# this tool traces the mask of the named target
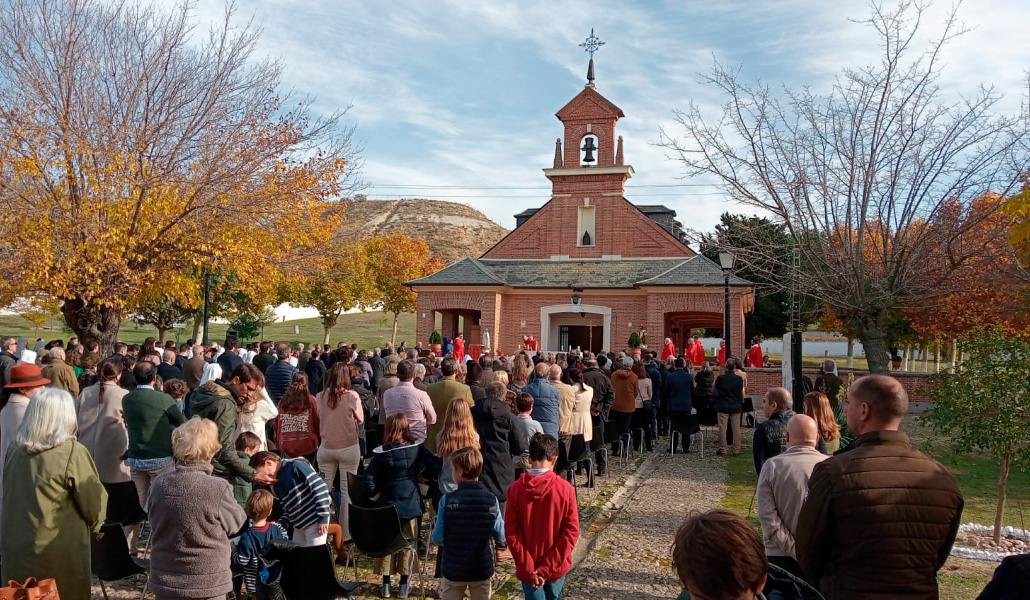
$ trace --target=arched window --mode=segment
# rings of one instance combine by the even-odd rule
[[[595,166],[598,162],[598,139],[596,135],[590,134],[586,134],[582,139],[580,147],[580,166]]]
[[[594,246],[596,241],[595,228],[595,213],[596,207],[589,204],[589,199],[584,199],[585,205],[578,207],[577,246],[584,247]]]

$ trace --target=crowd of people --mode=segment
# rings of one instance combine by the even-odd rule
[[[355,484],[379,506],[394,508],[406,538],[416,539],[428,511],[443,599],[489,598],[497,562],[512,560],[527,599],[560,599],[580,528],[574,483],[577,474],[605,475],[609,457],[653,449],[658,436],[671,436],[667,452],[690,452],[692,435],[701,425],[719,425],[718,454],[739,453],[748,379],[740,361],[724,352],[711,364],[691,348],[679,353],[669,339],[660,353],[535,352],[436,356],[417,347],[359,349],[356,345],[226,344],[115,344],[112,355],[102,359],[97,345],[41,340],[30,350],[26,341],[5,337],[0,342],[0,569],[5,580],[54,577],[65,600],[90,598],[90,540],[129,497],[145,511],[150,525],[150,589],[160,598],[221,598],[239,591],[278,599],[277,570],[260,556],[268,544],[285,538],[300,546],[332,545],[339,565],[352,553],[348,504]],[[797,415],[788,389],[767,389],[753,445],[761,536],[741,517],[722,511],[690,516],[678,532],[672,557],[686,594],[699,598],[754,598],[786,581],[830,598],[935,598],[937,572],[951,550],[962,509],[962,496],[949,472],[914,448],[898,429],[909,403],[903,387],[889,376],[863,376],[842,395],[835,366],[829,361]],[[408,596],[416,550],[410,546],[374,562],[382,596]],[[841,399],[853,442],[843,452],[834,408]],[[122,527],[131,554],[142,547],[139,522]],[[576,446],[596,449],[590,461],[569,454]]]

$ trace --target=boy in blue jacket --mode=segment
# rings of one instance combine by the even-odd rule
[[[259,489],[252,492],[246,501],[245,511],[250,521],[240,534],[239,540],[232,553],[232,565],[234,573],[242,573],[246,591],[257,596],[258,600],[281,600],[283,596],[278,582],[282,567],[277,564],[269,564],[260,557],[262,549],[271,541],[288,539],[285,532],[278,524],[267,522],[273,508],[274,499],[271,493],[266,490]]]
[[[446,549],[442,557],[440,593],[444,600],[464,598],[467,589],[470,600],[489,600],[492,592],[491,581],[496,566],[495,553],[490,540],[499,545],[505,544],[504,521],[497,498],[477,481],[483,470],[483,456],[477,448],[467,447],[453,452],[449,457],[454,478],[458,485],[457,491],[445,495],[440,499],[437,519],[432,535],[432,542]]]

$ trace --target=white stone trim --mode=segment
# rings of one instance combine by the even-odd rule
[[[611,307],[579,303],[578,305],[570,303],[566,304],[541,306],[540,313],[541,330],[539,340],[541,348],[545,350],[551,348],[550,331],[550,318],[552,314],[568,312],[575,313],[602,314],[603,322],[602,348],[611,349]]]

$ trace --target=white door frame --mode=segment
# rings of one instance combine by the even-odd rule
[[[539,338],[541,351],[554,351],[551,345],[554,340],[550,340],[550,318],[552,314],[561,313],[577,313],[602,314],[603,322],[602,349],[611,350],[611,308],[606,306],[583,304],[569,304],[543,306],[540,310],[541,333]]]

